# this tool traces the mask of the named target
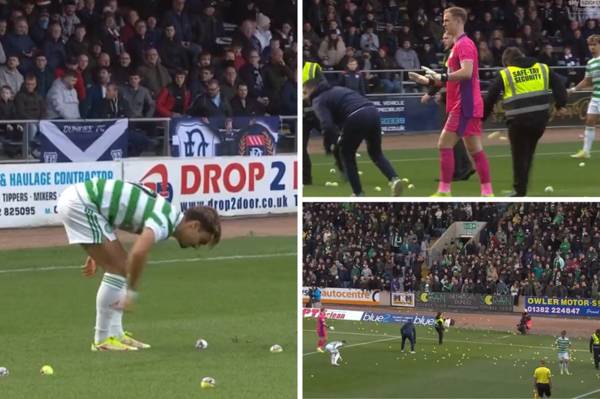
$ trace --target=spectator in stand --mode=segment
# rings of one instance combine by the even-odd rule
[[[167,11],[164,17],[164,22],[163,27],[169,25],[173,26],[175,29],[175,36],[176,40],[186,43],[189,43],[192,39],[192,19],[187,11],[185,11],[185,6],[186,0],[173,0],[171,9]]]
[[[98,108],[106,96],[107,87],[111,80],[111,74],[108,68],[104,67],[100,67],[97,71],[96,82],[86,94],[85,100],[81,104],[81,109],[80,111],[83,118],[89,118],[93,117],[99,108]]]
[[[366,32],[361,35],[360,42],[360,47],[364,52],[368,52],[372,53],[377,52],[380,46],[378,36],[374,33],[375,27],[375,23],[370,23],[366,25]]]
[[[380,36],[380,44],[381,44],[380,48],[385,48],[388,54],[395,54],[395,53],[399,46],[398,37],[394,29],[394,25],[388,22],[385,26],[384,31]]]
[[[320,58],[325,66],[337,67],[340,62],[346,51],[346,47],[344,42],[340,36],[337,30],[330,30],[326,38],[321,43],[318,52]]]
[[[79,101],[82,102],[86,99],[87,90],[86,89],[86,82],[79,68],[79,58],[71,57],[66,60],[64,67],[55,68],[54,77],[56,79],[60,78],[69,70],[74,72],[77,79],[75,86],[78,96]]]
[[[121,90],[122,95],[129,105],[131,110],[131,118],[150,118],[154,116],[156,108],[156,105],[150,94],[149,90],[141,85],[141,78],[137,71],[131,69],[128,80],[128,84],[123,86]]]
[[[176,69],[190,70],[190,64],[187,51],[181,41],[176,38],[174,25],[171,23],[167,23],[164,28],[164,36],[160,42],[158,48],[160,57],[162,61],[162,65],[167,68],[170,74],[173,74]]]
[[[74,89],[77,79],[75,72],[68,69],[61,78],[55,80],[47,95],[48,114],[48,118],[53,119],[80,119],[79,102],[76,90]]]
[[[216,2],[210,1],[205,4],[202,14],[197,19],[194,25],[194,29],[196,41],[202,48],[203,51],[214,52],[217,48],[216,40],[224,35],[224,27],[223,22],[216,14]]]
[[[357,49],[361,48],[361,35],[358,29],[355,25],[350,25],[347,30],[347,31],[345,35],[343,35],[343,40],[347,48],[351,47]]]
[[[85,25],[80,24],[75,27],[74,34],[70,37],[66,43],[66,50],[67,56],[72,57],[77,57],[82,54],[88,54],[90,49],[90,43],[86,36],[87,32]]]
[[[290,71],[288,78],[285,82],[282,88],[280,95],[281,99],[281,103],[280,114],[287,116],[295,116],[298,114],[297,107],[298,92],[297,87],[297,77],[295,71]],[[295,128],[298,124],[294,123],[291,125],[294,126],[292,133],[296,134],[295,133]]]
[[[188,113],[191,102],[191,93],[185,84],[187,71],[179,70],[175,74],[175,80],[161,90],[156,102],[156,112],[158,117],[180,117]]]
[[[66,59],[66,48],[63,42],[62,35],[62,29],[60,23],[52,23],[48,29],[48,36],[43,45],[42,50],[45,55],[48,62],[48,67],[53,70],[63,65]]]
[[[538,57],[538,61],[547,65],[551,67],[559,65],[558,64],[558,60],[556,56],[553,51],[553,46],[550,44],[545,44],[542,51]]]
[[[400,92],[402,88],[400,82],[396,78],[395,73],[391,72],[384,72],[378,73],[375,76],[379,78],[379,82],[381,85],[385,93],[395,93]],[[378,52],[378,56],[374,60],[373,65],[373,69],[378,70],[392,70],[398,68],[393,58],[389,56],[384,48],[380,48]]]
[[[420,64],[434,69],[439,67],[438,59],[435,48],[429,43],[425,43],[423,46],[423,50],[420,56]]]
[[[240,79],[245,83],[246,83],[249,89],[249,94],[251,97],[258,98],[264,97],[264,80],[260,63],[260,58],[258,50],[252,50],[247,53],[247,62],[240,70]]]
[[[199,70],[194,79],[190,82],[189,87],[193,100],[199,96],[207,92],[208,88],[208,82],[214,78],[214,72],[212,66],[202,66]]]
[[[124,46],[120,38],[120,28],[116,21],[115,15],[107,12],[104,17],[103,25],[99,37],[103,51],[107,53],[111,58],[115,57],[120,54],[124,50]]]
[[[499,67],[503,67],[502,60],[502,56],[505,49],[505,46],[502,39],[498,37],[497,37],[492,40],[492,46],[491,51],[493,55],[494,61],[494,66]]]
[[[28,34],[29,28],[26,19],[22,18],[18,18],[14,23],[14,31],[8,34],[3,44],[6,45],[5,50],[8,55],[13,55],[18,57],[20,67],[20,71],[26,73],[31,70],[33,66],[33,62],[32,60],[36,49],[36,45]]]
[[[96,7],[95,0],[83,0],[83,8],[77,11],[77,15],[83,25],[85,25],[88,31],[91,35],[95,35],[99,33],[99,30],[102,24],[102,17],[99,11],[101,9]]]
[[[111,80],[121,87],[127,84],[132,71],[134,70],[129,53],[123,51],[119,56],[119,63],[112,68],[111,73]]]
[[[115,83],[108,83],[105,88],[105,96],[100,100],[98,104],[91,112],[91,118],[108,119],[128,118],[131,117],[131,110],[127,101],[120,95],[118,87]]]
[[[93,78],[92,71],[89,65],[89,58],[87,54],[82,54],[77,57],[78,65],[77,70],[82,77],[85,87],[86,93],[90,89],[93,83]]]
[[[192,116],[207,117],[232,117],[232,110],[230,105],[220,94],[220,87],[219,83],[215,78],[208,83],[208,92],[195,99],[193,104],[191,105],[188,113]]]
[[[59,19],[62,32],[62,40],[65,44],[69,38],[73,35],[77,27],[81,22],[76,13],[76,2],[73,0],[67,0],[63,5],[63,10],[61,15]]]
[[[22,74],[18,71],[19,61],[19,57],[15,55],[9,55],[6,65],[0,67],[0,86],[8,86],[11,90],[13,94],[19,91],[24,80]]]
[[[363,73],[359,70],[358,65],[358,61],[354,58],[350,58],[348,61],[347,67],[341,77],[339,84],[341,86],[343,86],[353,90],[365,96],[367,89],[366,84],[366,80]]]
[[[47,61],[45,55],[42,53],[38,53],[35,57],[35,64],[32,73],[35,75],[37,83],[37,91],[41,96],[45,98],[47,93],[54,81],[54,75],[52,71],[47,67]]]
[[[140,19],[138,12],[134,9],[130,9],[127,14],[126,22],[124,26],[121,27],[120,33],[121,41],[126,44],[133,38],[136,33],[136,29],[135,28],[136,24]]]
[[[259,13],[256,18],[256,29],[254,35],[258,41],[260,45],[259,51],[263,51],[269,44],[272,37],[272,34],[270,30],[270,26],[271,22],[269,17],[261,13]]]
[[[521,40],[521,47],[523,51],[526,56],[531,56],[538,52],[540,47],[540,42],[539,35],[535,34],[532,29],[531,25],[527,24],[523,26],[523,27],[519,37]]]
[[[260,116],[265,114],[265,107],[259,102],[255,99],[248,97],[248,86],[244,83],[240,83],[237,87],[237,94],[231,99],[230,103],[232,111],[232,115],[236,117],[241,116],[247,117],[248,116]]]
[[[153,97],[157,96],[160,91],[172,81],[167,69],[162,65],[161,65],[158,52],[154,47],[146,51],[146,60],[145,64],[139,67],[138,71],[142,79],[142,85],[149,89]]]
[[[40,120],[46,118],[46,103],[44,98],[37,91],[37,83],[36,76],[32,74],[26,75],[24,83],[21,89],[16,95],[14,100],[16,112],[16,118],[21,119],[27,119]],[[34,135],[29,135],[30,140]]]
[[[397,50],[395,54],[395,60],[398,66],[403,69],[408,70],[417,70],[421,68],[420,63],[416,52],[411,46],[411,42],[407,40],[402,42],[402,47]]]
[[[131,39],[127,43],[126,47],[129,53],[131,54],[133,63],[136,68],[143,65],[145,59],[145,55],[148,50],[155,45],[147,34],[147,26],[146,22],[142,20],[138,20],[135,24],[135,33]]]
[[[559,70],[559,73],[563,73],[567,78],[566,87],[570,87],[580,82],[583,78],[583,74],[581,69],[576,69],[572,67],[581,66],[580,60],[573,54],[570,46],[565,46],[563,52],[562,59],[558,59],[558,65],[562,66],[571,67],[563,70]]]
[[[283,50],[279,49],[273,49],[270,60],[264,67],[262,72],[264,77],[264,83],[265,95],[269,98],[274,100],[269,102],[269,106],[273,114],[278,114],[280,109],[280,93],[284,83],[291,72],[291,70],[285,62],[284,57]]]
[[[238,77],[237,72],[234,66],[227,66],[224,71],[223,76],[220,87],[223,97],[229,101],[237,94],[237,90],[238,86],[241,82]]]

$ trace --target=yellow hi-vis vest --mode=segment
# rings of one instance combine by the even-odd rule
[[[600,345],[600,336],[597,334],[595,332],[592,336],[593,341],[593,345],[597,346]]]
[[[303,84],[310,80],[312,80],[316,78],[319,72],[320,74],[321,70],[321,66],[319,64],[312,62],[305,62],[303,66],[302,77],[302,82]]]
[[[537,111],[548,110],[550,106],[549,75],[549,67],[545,64],[537,63],[530,67],[524,68],[511,66],[507,67],[499,72],[502,78],[504,87],[504,91],[502,103],[507,118],[511,118],[515,116]]]

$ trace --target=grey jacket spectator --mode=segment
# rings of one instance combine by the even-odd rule
[[[61,79],[55,80],[47,95],[48,113],[48,118],[53,119],[80,119],[79,102],[76,90],[74,88],[74,84],[76,79],[72,74],[68,73]]]
[[[5,85],[10,87],[13,93],[17,93],[20,89],[24,79],[22,75],[17,68],[19,65],[18,57],[14,56],[9,56],[7,64],[0,67],[0,87]]]
[[[420,64],[418,56],[416,52],[410,46],[410,42],[405,41],[402,47],[397,50],[395,54],[395,61],[401,68],[409,70],[420,69]]]
[[[155,112],[155,102],[150,94],[150,91],[146,88],[141,86],[135,89],[128,85],[121,88],[122,97],[126,100],[130,107],[131,113],[131,117],[135,118],[148,117],[152,117]]]

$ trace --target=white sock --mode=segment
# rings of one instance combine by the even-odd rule
[[[584,148],[583,146],[584,151],[589,152],[591,151],[593,142],[595,139],[595,127],[593,126],[586,126],[584,132]]]
[[[124,336],[124,330],[122,324],[123,310],[113,309],[113,313],[111,319],[109,329],[109,333],[108,333],[110,337],[115,337],[119,339]],[[127,284],[126,282],[120,293],[119,298],[123,298],[126,294],[127,290]]]
[[[562,370],[564,369],[564,365],[561,361],[561,363],[559,363],[559,367],[561,371]]]
[[[330,360],[331,358],[331,363],[332,365],[336,364],[335,357],[336,359],[336,357],[335,353],[331,353]]]
[[[100,343],[109,337],[109,331],[114,311],[113,305],[121,298],[122,291],[126,283],[125,277],[109,273],[105,273],[97,293],[96,306],[95,343]]]
[[[337,353],[334,354],[334,363],[337,364],[339,359],[340,359],[340,355],[338,351]]]

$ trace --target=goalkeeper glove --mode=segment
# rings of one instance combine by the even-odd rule
[[[425,76],[432,79],[436,81],[440,81],[444,82],[447,81],[447,74],[442,74],[438,73],[431,69],[427,67],[423,66],[422,68],[425,72]]]

